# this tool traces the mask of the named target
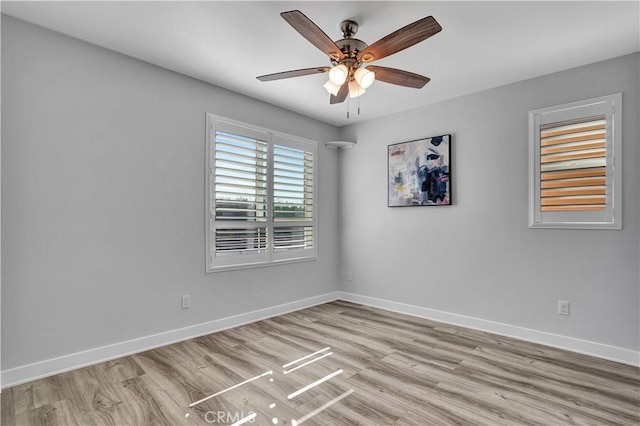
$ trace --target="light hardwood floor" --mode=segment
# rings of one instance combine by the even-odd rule
[[[640,372],[638,368],[498,336],[354,304],[338,301],[96,365],[6,389],[2,393],[2,425],[188,425],[229,424],[247,419],[247,424],[277,425],[447,425],[452,424],[497,425],[640,425]],[[211,398],[190,408],[190,404],[207,397]]]

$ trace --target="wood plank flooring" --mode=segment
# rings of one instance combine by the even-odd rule
[[[341,301],[336,301],[304,310],[9,388],[2,391],[1,425],[206,425],[210,424],[309,425],[640,425],[640,372],[637,368],[547,347]],[[211,398],[189,408],[190,404],[207,397]]]

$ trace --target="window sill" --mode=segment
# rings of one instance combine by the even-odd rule
[[[250,269],[254,269],[274,266],[307,262],[313,261],[317,261],[318,257],[315,254],[314,256],[293,258],[291,259],[276,260],[268,262],[260,262],[244,264],[231,265],[208,267],[206,271],[207,274],[221,272],[233,271]]]

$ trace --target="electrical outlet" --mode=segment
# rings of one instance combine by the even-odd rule
[[[190,295],[183,295],[181,299],[181,303],[182,309],[186,309],[190,308]]]
[[[347,281],[352,281],[353,279],[353,275],[352,271],[347,271],[346,273],[346,277]]]
[[[570,303],[567,301],[558,301],[558,314],[561,315],[567,315],[567,317],[570,313],[569,308],[570,310]]]

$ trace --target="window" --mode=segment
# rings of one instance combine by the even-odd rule
[[[529,226],[535,228],[621,229],[621,104],[621,93],[594,99],[536,110],[529,113],[530,144]]]
[[[207,224],[207,272],[261,266],[277,263],[315,259],[317,255],[316,182],[316,142],[286,135],[207,114],[207,168],[209,172],[206,188]]]

